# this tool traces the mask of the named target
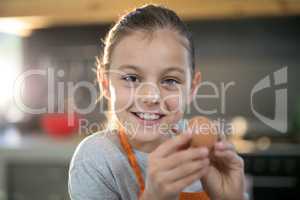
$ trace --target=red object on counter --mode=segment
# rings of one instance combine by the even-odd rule
[[[53,137],[60,138],[67,137],[75,133],[78,131],[79,125],[79,116],[73,112],[73,116],[68,116],[68,113],[49,113],[44,115],[43,115],[41,119],[41,125],[43,130],[49,135]],[[70,119],[67,118],[70,117]]]

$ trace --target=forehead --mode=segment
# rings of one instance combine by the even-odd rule
[[[180,68],[181,71],[188,72],[189,70],[189,53],[187,49],[187,40],[177,33],[169,29],[161,29],[155,31],[151,34],[140,31],[136,31],[129,35],[124,37],[118,42],[113,51],[111,57],[111,68],[117,68],[123,65],[131,66],[137,66],[143,69],[140,70],[157,71],[165,71],[169,68]]]

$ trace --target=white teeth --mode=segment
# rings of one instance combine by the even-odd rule
[[[135,113],[141,118],[147,120],[155,120],[160,118],[160,115],[148,113]]]

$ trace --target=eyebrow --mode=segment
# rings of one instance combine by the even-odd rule
[[[164,69],[164,73],[172,71],[176,71],[180,73],[185,74],[185,70],[181,68],[175,67],[171,67],[167,68],[165,71]]]
[[[140,71],[139,67],[132,65],[122,65],[118,67],[119,70],[124,69],[131,69],[141,72],[141,69]]]
[[[167,68],[162,72],[165,73],[172,71],[176,71],[180,73],[185,74],[185,70],[184,69],[172,66],[172,67]],[[124,69],[131,69],[135,70],[139,72],[141,72],[140,68],[136,66],[132,65],[120,65],[122,66],[118,67],[119,70]]]

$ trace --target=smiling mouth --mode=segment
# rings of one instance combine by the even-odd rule
[[[164,114],[156,113],[152,113],[136,112],[130,112],[134,115],[141,120],[150,121],[157,121],[164,117],[165,116]]]

